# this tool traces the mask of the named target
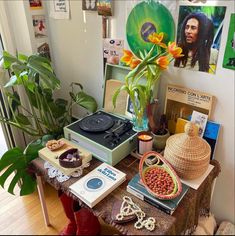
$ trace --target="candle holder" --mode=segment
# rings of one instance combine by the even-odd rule
[[[137,134],[137,153],[141,155],[142,155],[147,152],[150,151],[152,151],[153,141],[153,137],[151,133],[151,132],[146,131],[142,131]]]

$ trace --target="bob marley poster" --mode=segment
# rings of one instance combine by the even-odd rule
[[[215,74],[221,38],[223,26],[223,21],[226,11],[226,7],[220,6],[180,6],[179,13],[179,17],[177,33],[177,43],[183,50],[182,54],[185,56],[175,59],[174,65],[177,67],[183,68],[196,71],[200,71]]]
[[[223,67],[230,69],[231,69],[235,70],[235,13],[233,13],[232,15],[231,13],[228,35],[226,46],[223,63]]]

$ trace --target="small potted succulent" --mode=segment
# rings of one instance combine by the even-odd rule
[[[158,150],[162,150],[164,149],[166,144],[166,140],[169,138],[170,134],[168,129],[167,128],[167,122],[166,115],[164,114],[162,114],[160,118],[159,126],[154,133],[154,131],[152,131],[153,137],[153,145],[154,149]]]

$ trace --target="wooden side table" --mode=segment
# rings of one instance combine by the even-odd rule
[[[210,209],[211,194],[214,180],[218,175],[220,171],[220,167],[218,162],[214,161],[210,163],[214,165],[214,168],[200,186],[198,190],[190,189],[186,194],[173,214],[174,215],[169,215],[149,204],[137,198],[126,191],[127,184],[138,171],[139,160],[129,155],[115,166],[118,170],[119,169],[127,174],[127,180],[94,207],[92,209],[95,215],[99,216],[107,223],[112,225],[119,230],[122,234],[131,235],[178,235],[182,233],[189,233],[193,231],[197,225],[199,216],[208,214]],[[113,204],[117,201],[122,200],[123,196],[128,196],[132,198],[134,202],[138,204],[145,213],[146,211],[146,217],[155,217],[156,221],[156,226],[155,230],[151,232],[145,229],[138,230],[134,228],[134,221],[123,224],[117,224],[112,220],[111,215]],[[80,202],[84,207],[88,207],[69,191],[69,186],[75,182],[80,178],[71,178],[65,182],[59,183],[55,178],[50,179],[44,166],[44,160],[38,158],[32,161],[32,167],[37,176],[38,190],[43,213],[44,218],[46,225],[50,225],[49,217],[44,196],[42,181],[42,178],[58,190],[60,189],[64,192]],[[89,168],[84,169],[83,176],[102,163],[94,157]]]

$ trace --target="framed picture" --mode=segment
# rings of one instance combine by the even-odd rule
[[[97,5],[97,10],[99,15],[107,16],[111,16],[113,15],[112,12],[112,0],[98,0]]]
[[[97,11],[97,0],[82,0],[82,10]]]
[[[132,118],[134,113],[133,105],[131,101],[129,94],[127,97],[126,108],[126,110],[125,115],[130,118]]]
[[[35,38],[40,38],[47,37],[47,30],[45,20],[45,15],[33,15],[32,17],[34,30]]]
[[[174,64],[177,67],[184,68],[189,70],[200,71],[214,74],[216,70],[218,55],[220,48],[220,44],[223,26],[223,21],[226,11],[226,7],[222,6],[180,6],[179,11],[177,35],[177,45],[181,47],[183,50],[184,57],[176,58]]]
[[[121,57],[123,54],[124,44],[124,40],[117,39],[105,38],[103,40],[103,54],[104,58],[106,58],[108,63],[113,64],[119,64],[119,61]]]
[[[231,13],[229,28],[227,40],[226,47],[224,55],[223,63],[223,67],[226,68],[235,70],[235,13],[233,13],[232,15]]]
[[[38,43],[37,46],[37,51],[40,55],[49,59],[50,61],[51,59],[49,45],[47,42],[41,42],[43,43]]]
[[[31,9],[41,9],[42,7],[42,0],[29,0],[30,8]]]

